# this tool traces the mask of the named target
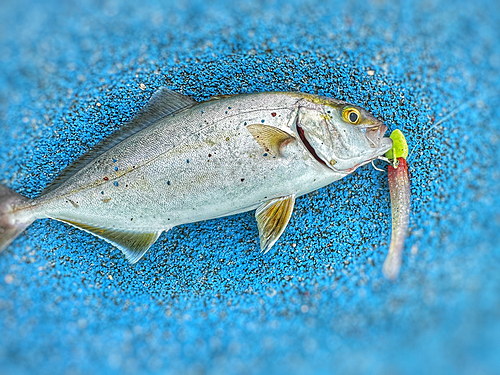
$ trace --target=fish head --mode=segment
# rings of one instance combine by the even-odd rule
[[[387,129],[386,125],[361,107],[344,102],[329,98],[316,97],[314,101],[304,101],[299,106],[298,115],[294,126],[294,130],[313,157],[334,171],[347,174],[352,172],[360,166],[366,164],[380,156],[392,148],[392,139],[383,137]]]

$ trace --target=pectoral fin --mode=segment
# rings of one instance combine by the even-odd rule
[[[96,236],[106,241],[121,250],[129,262],[133,264],[140,260],[147,251],[155,242],[162,232],[137,232],[99,227],[67,220],[57,219]]]
[[[258,124],[254,124],[246,127],[258,143],[266,152],[274,156],[282,156],[282,152],[283,147],[292,142],[295,141],[294,137],[286,132],[276,127]]]
[[[277,198],[265,203],[257,209],[255,215],[257,222],[259,231],[261,251],[265,253],[270,250],[273,245],[277,241],[284,231],[289,221],[292,214],[295,201],[295,195],[291,195],[289,196]]]

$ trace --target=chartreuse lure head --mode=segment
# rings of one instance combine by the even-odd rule
[[[386,152],[385,156],[389,159],[394,161],[401,157],[405,159],[408,157],[408,153],[409,149],[405,138],[402,132],[398,128],[391,133],[390,137],[393,141],[393,146],[390,150]]]

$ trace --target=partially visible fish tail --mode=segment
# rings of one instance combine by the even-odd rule
[[[16,213],[15,208],[25,205],[30,202],[30,199],[23,196],[6,187],[0,185],[0,253],[8,247],[14,240],[18,236],[34,221],[34,217],[30,216],[20,215]]]

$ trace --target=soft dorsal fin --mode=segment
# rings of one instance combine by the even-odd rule
[[[148,250],[156,241],[162,232],[141,232],[127,231],[94,226],[73,221],[55,218],[57,220],[62,221],[96,236],[106,241],[121,250],[129,262],[133,264],[140,260]]]
[[[224,99],[232,97],[238,94],[226,95],[222,94],[224,95],[217,95],[212,97],[207,100],[207,102],[212,101]]]
[[[167,116],[172,114],[180,110],[197,104],[198,103],[189,97],[165,88],[159,88],[153,95],[145,106],[129,121],[116,131],[103,140],[68,166],[51,182],[43,192],[44,193],[54,190],[67,180],[78,172],[82,167],[98,157],[125,139]]]
[[[260,146],[268,153],[274,156],[282,156],[282,149],[288,144],[296,140],[293,136],[282,130],[273,126],[264,125],[260,124],[253,124],[247,126],[248,131],[249,131]]]
[[[292,195],[273,199],[263,204],[256,210],[255,215],[257,221],[259,233],[261,251],[267,253],[283,233],[291,217],[293,211],[295,200],[295,195]]]

